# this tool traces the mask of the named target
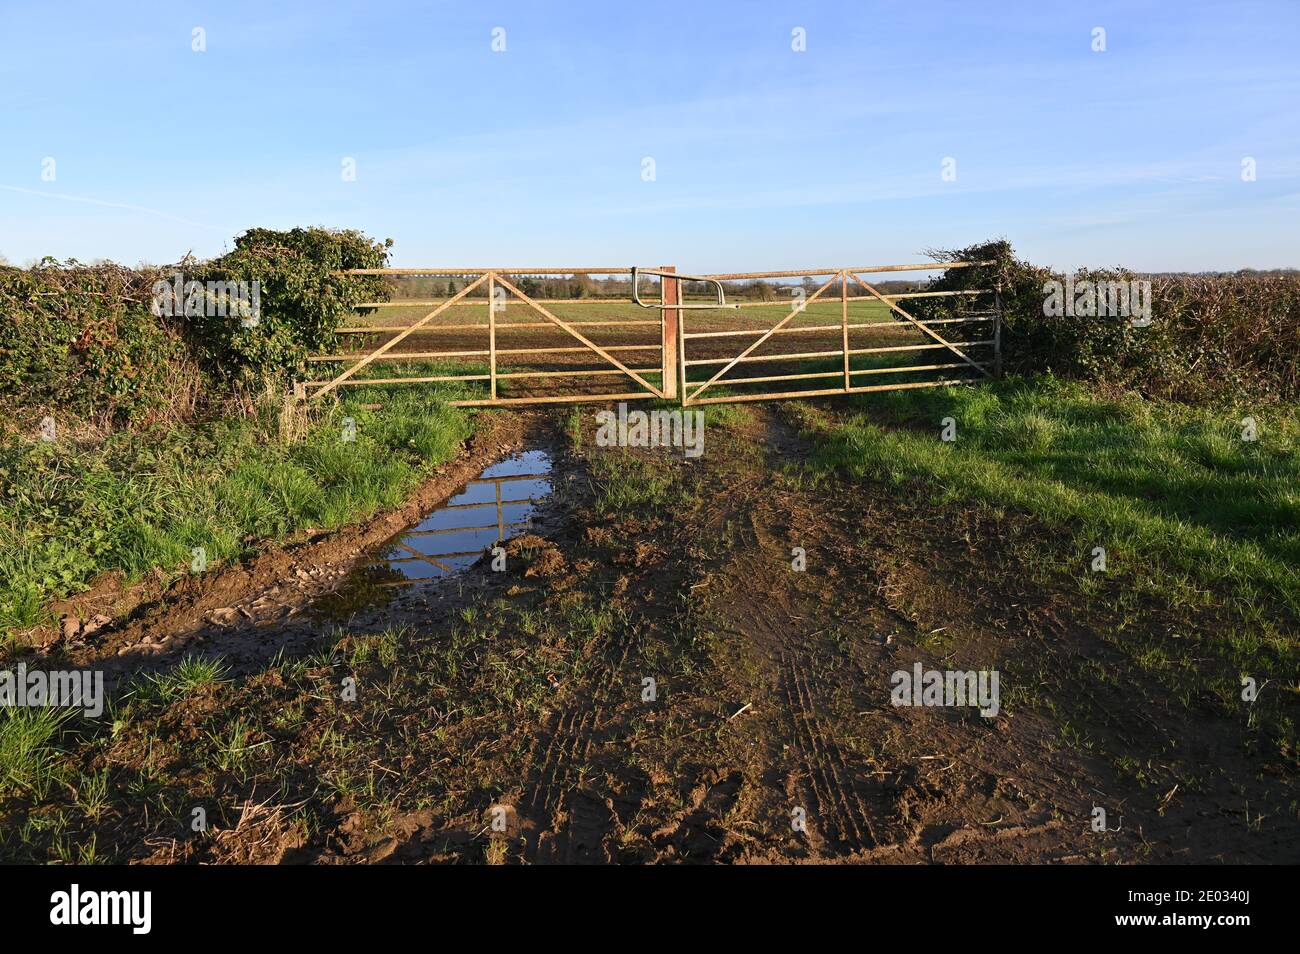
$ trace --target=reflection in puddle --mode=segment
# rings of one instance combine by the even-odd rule
[[[377,586],[399,586],[448,576],[467,568],[484,555],[485,549],[527,530],[538,504],[551,493],[549,454],[542,450],[530,450],[491,465],[454,496],[415,525],[398,536],[360,572],[387,578],[374,581]]]

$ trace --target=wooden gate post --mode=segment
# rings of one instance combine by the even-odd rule
[[[488,302],[489,352],[490,400],[495,401],[497,397],[497,361],[496,330],[495,275],[489,272],[488,281]]]
[[[680,314],[680,309],[667,307],[681,303],[679,290],[680,280],[661,277],[661,308],[662,362],[661,389],[666,399],[678,399],[678,341]],[[667,265],[661,267],[661,271],[675,272],[675,266]]]
[[[1000,276],[995,286],[995,298],[994,303],[995,307],[994,326],[994,376],[1000,379],[1003,375],[1002,337],[1002,319],[1003,305],[1000,280]]]
[[[849,340],[847,270],[841,270],[839,275],[841,287],[841,315],[844,389],[846,393],[850,391],[852,385]]]

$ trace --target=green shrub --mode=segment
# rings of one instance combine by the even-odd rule
[[[392,241],[377,242],[354,230],[296,229],[285,231],[252,228],[237,238],[234,251],[197,267],[196,280],[259,282],[261,311],[256,324],[248,326],[230,308],[224,316],[186,318],[186,335],[205,366],[224,376],[245,380],[300,367],[309,351],[333,348],[337,344],[336,328],[354,313],[355,305],[368,300],[387,300],[389,288],[382,278],[340,276],[337,270],[385,267]]]
[[[192,418],[206,404],[217,403],[235,387],[256,388],[279,373],[301,367],[308,352],[335,346],[335,330],[361,301],[386,299],[388,288],[382,278],[338,276],[339,269],[384,267],[391,242],[376,242],[358,232],[313,228],[282,231],[251,229],[237,238],[234,251],[210,261],[185,260],[172,267],[129,269],[113,264],[89,265],[47,259],[29,270],[0,265],[0,398],[30,412],[88,419],[110,426]],[[210,294],[187,293],[187,284],[214,282],[258,283],[260,307],[256,323],[245,322],[241,312]],[[181,298],[172,293],[179,282]]]
[[[154,270],[132,270],[111,264],[89,266],[46,259],[31,269],[0,266],[0,395],[22,405],[115,422],[141,420],[170,408],[179,379],[194,372],[186,367],[186,352],[178,330],[159,321],[150,311],[151,287],[162,273]]]
[[[1000,287],[1002,297],[1004,370],[1014,373],[1055,375],[1094,382],[1114,393],[1130,389],[1148,396],[1190,403],[1209,403],[1234,399],[1270,402],[1300,399],[1300,274],[1242,274],[1143,276],[1125,269],[1080,270],[1073,281],[1102,283],[1150,280],[1151,324],[1137,328],[1128,318],[1044,315],[1045,283],[1065,278],[1017,259],[1007,241],[994,241],[960,250],[933,252],[941,261],[994,260],[991,267],[950,269],[928,286],[931,291]],[[919,318],[953,318],[988,306],[989,296],[912,300],[905,307]],[[987,332],[987,324],[945,326],[954,336]]]

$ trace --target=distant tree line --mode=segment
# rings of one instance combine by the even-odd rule
[[[563,300],[599,299],[632,299],[631,281],[626,278],[609,278],[585,275],[559,276],[525,276],[508,277],[524,294],[533,298]],[[799,279],[775,280],[754,279],[723,282],[727,298],[742,301],[791,301],[800,289],[809,298],[829,277],[809,277]],[[393,300],[411,299],[432,300],[451,298],[472,283],[478,276],[450,277],[432,276],[394,279],[390,282]],[[871,283],[883,293],[894,294],[915,290],[924,286],[924,281],[891,280]],[[716,291],[709,282],[683,282],[683,294],[688,300],[712,298]],[[658,301],[661,293],[658,278],[641,279],[640,293],[643,300]],[[467,298],[485,299],[488,293],[486,283],[473,290]],[[857,296],[867,293],[850,280],[850,295]],[[839,296],[837,284],[823,293],[823,298]]]

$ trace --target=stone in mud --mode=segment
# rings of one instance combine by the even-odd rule
[[[96,614],[83,624],[82,631],[83,638],[89,637],[108,624],[112,622],[111,617],[101,614]]]
[[[221,626],[232,626],[239,620],[239,612],[233,607],[220,607],[209,612],[208,618],[211,623]]]

